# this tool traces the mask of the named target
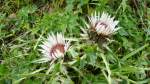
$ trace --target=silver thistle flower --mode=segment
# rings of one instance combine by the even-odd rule
[[[65,40],[64,36],[60,33],[57,33],[57,35],[54,35],[52,32],[51,35],[48,36],[46,40],[46,42],[45,40],[41,46],[40,44],[41,49],[39,49],[43,55],[44,62],[45,61],[49,61],[56,60],[58,58],[64,57],[65,52],[68,50],[70,43],[70,42]]]

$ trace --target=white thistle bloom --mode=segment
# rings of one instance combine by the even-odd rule
[[[46,61],[57,60],[55,59],[59,58],[63,57],[65,53],[68,49],[70,44],[70,42],[65,40],[64,36],[60,33],[57,33],[57,35],[54,35],[52,32],[51,35],[48,36],[45,42],[44,41],[42,45],[39,46],[43,49],[39,49],[43,55],[43,59],[41,60]]]
[[[120,22],[116,20],[115,21],[113,16],[112,18],[109,14],[108,16],[108,13],[105,13],[103,12],[100,18],[100,14],[95,12],[95,13],[90,16],[92,17],[89,17],[90,25],[86,25],[89,27],[87,28],[92,28],[92,30],[96,31],[98,35],[102,35],[107,36],[112,34],[120,28],[116,28],[116,25]]]

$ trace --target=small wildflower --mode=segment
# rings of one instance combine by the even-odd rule
[[[98,35],[107,36],[111,35],[112,34],[120,28],[116,28],[116,27],[119,22],[120,21],[114,20],[114,17],[112,17],[109,15],[107,14],[109,13],[105,13],[103,12],[100,18],[100,14],[95,12],[95,13],[90,16],[92,17],[89,17],[90,25],[89,26],[91,30],[97,32]]]
[[[58,58],[64,57],[65,52],[68,50],[70,43],[70,42],[65,40],[64,36],[60,33],[57,33],[57,35],[55,35],[52,33],[53,34],[49,35],[45,42],[44,41],[42,45],[39,46],[43,49],[39,49],[43,55],[44,59],[48,61],[56,60]]]
[[[100,13],[95,13],[97,12],[93,13],[92,12],[91,16],[88,17],[89,21],[89,23],[84,22],[86,23],[85,24],[87,27],[87,29],[81,28],[81,29],[83,32],[83,34],[81,34],[82,37],[86,39],[87,39],[87,37],[91,40],[98,43],[99,45],[103,45],[105,42],[109,40],[108,36],[109,37],[116,32],[119,28],[116,28],[116,27],[119,22],[120,21],[114,20],[114,17],[112,17],[106,13],[103,12],[101,16]]]

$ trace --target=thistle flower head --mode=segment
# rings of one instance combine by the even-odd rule
[[[93,31],[97,32],[98,35],[102,35],[107,36],[112,34],[120,28],[116,28],[117,25],[119,21],[115,20],[114,21],[114,17],[112,17],[106,13],[103,12],[101,16],[100,15],[100,14],[95,12],[95,13],[90,16],[92,17],[89,17],[90,25],[89,26]]]
[[[41,49],[39,49],[43,55],[44,58],[46,58],[44,59],[48,61],[55,60],[58,58],[59,58],[63,57],[65,53],[68,49],[70,44],[70,42],[65,40],[64,36],[60,33],[57,33],[55,36],[52,32],[51,35],[48,36],[46,40],[46,42],[45,40],[41,46],[40,44]]]

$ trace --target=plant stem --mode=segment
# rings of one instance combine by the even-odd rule
[[[105,62],[106,69],[108,73],[107,79],[108,83],[108,84],[112,84],[111,81],[111,71],[109,67],[109,64],[106,59],[104,55],[104,54],[101,53],[101,57],[102,57],[104,64]]]

